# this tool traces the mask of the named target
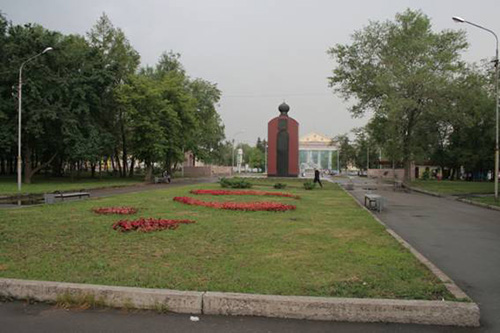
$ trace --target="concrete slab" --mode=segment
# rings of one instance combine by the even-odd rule
[[[273,317],[299,319],[320,320],[354,322],[377,322],[469,326],[475,327],[479,326],[479,309],[475,303],[436,301],[397,300],[369,299],[335,298],[292,296],[257,295],[230,293],[207,292],[203,299],[203,313],[211,315],[237,315]]]
[[[203,292],[179,291],[172,290],[109,286],[54,282],[11,279],[0,279],[0,296],[18,299],[33,299],[38,301],[55,302],[62,296],[76,300],[90,296],[99,302],[111,307],[122,307],[144,309],[160,309],[178,313],[201,314]]]

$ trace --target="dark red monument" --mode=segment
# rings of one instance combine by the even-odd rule
[[[286,103],[282,103],[278,108],[281,114],[268,122],[268,164],[267,168],[269,177],[297,177],[299,174],[299,144],[298,129],[299,125],[297,121],[287,115],[290,108]]]

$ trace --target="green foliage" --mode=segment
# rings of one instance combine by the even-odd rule
[[[405,163],[407,179],[409,175],[409,165],[412,160],[427,149],[428,120],[434,114],[450,105],[450,93],[453,89],[456,75],[464,66],[460,59],[460,54],[467,46],[464,32],[445,31],[437,33],[433,32],[429,18],[421,12],[408,9],[403,13],[396,15],[395,21],[379,22],[372,22],[366,27],[352,35],[352,45],[337,45],[328,51],[338,64],[329,80],[332,88],[346,99],[357,98],[350,110],[353,116],[358,117],[369,111],[373,111],[373,130],[378,129],[373,136],[377,139],[377,143],[388,151],[396,150]]]
[[[276,189],[285,189],[287,185],[288,184],[282,183],[277,183],[272,186]]]
[[[251,183],[247,180],[243,178],[236,177],[234,178],[222,178],[219,182],[222,188],[250,188],[252,187],[252,183]]]
[[[22,138],[25,181],[29,183],[33,175],[44,168],[50,170],[52,174],[61,176],[67,170],[90,168],[93,175],[100,162],[106,166],[110,161],[110,167],[122,176],[133,176],[134,167],[141,161],[147,166],[146,178],[150,176],[152,164],[162,162],[170,172],[172,167],[183,161],[185,152],[190,151],[201,161],[212,162],[222,155],[224,134],[224,126],[215,109],[221,94],[216,85],[202,79],[190,79],[180,61],[180,55],[171,51],[162,54],[156,66],[139,69],[140,57],[120,28],[114,26],[109,18],[104,13],[85,36],[73,35],[64,35],[35,24],[13,25],[0,12],[0,114],[0,175],[9,172],[5,166],[15,160],[17,137],[17,100],[11,96],[17,95],[17,82],[20,64],[49,46],[55,50],[38,57],[24,66],[23,73]]]
[[[315,183],[311,181],[307,181],[303,183],[303,186],[305,190],[312,190],[316,187],[316,183]]]

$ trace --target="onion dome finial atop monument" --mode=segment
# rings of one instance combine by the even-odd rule
[[[279,105],[278,110],[280,111],[281,115],[287,115],[288,112],[290,108],[289,105],[284,102],[283,103]]]

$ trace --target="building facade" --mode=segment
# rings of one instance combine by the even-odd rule
[[[299,139],[299,165],[301,174],[315,169],[322,170],[334,170],[338,171],[338,145],[329,138],[320,134],[312,132],[304,136]]]

